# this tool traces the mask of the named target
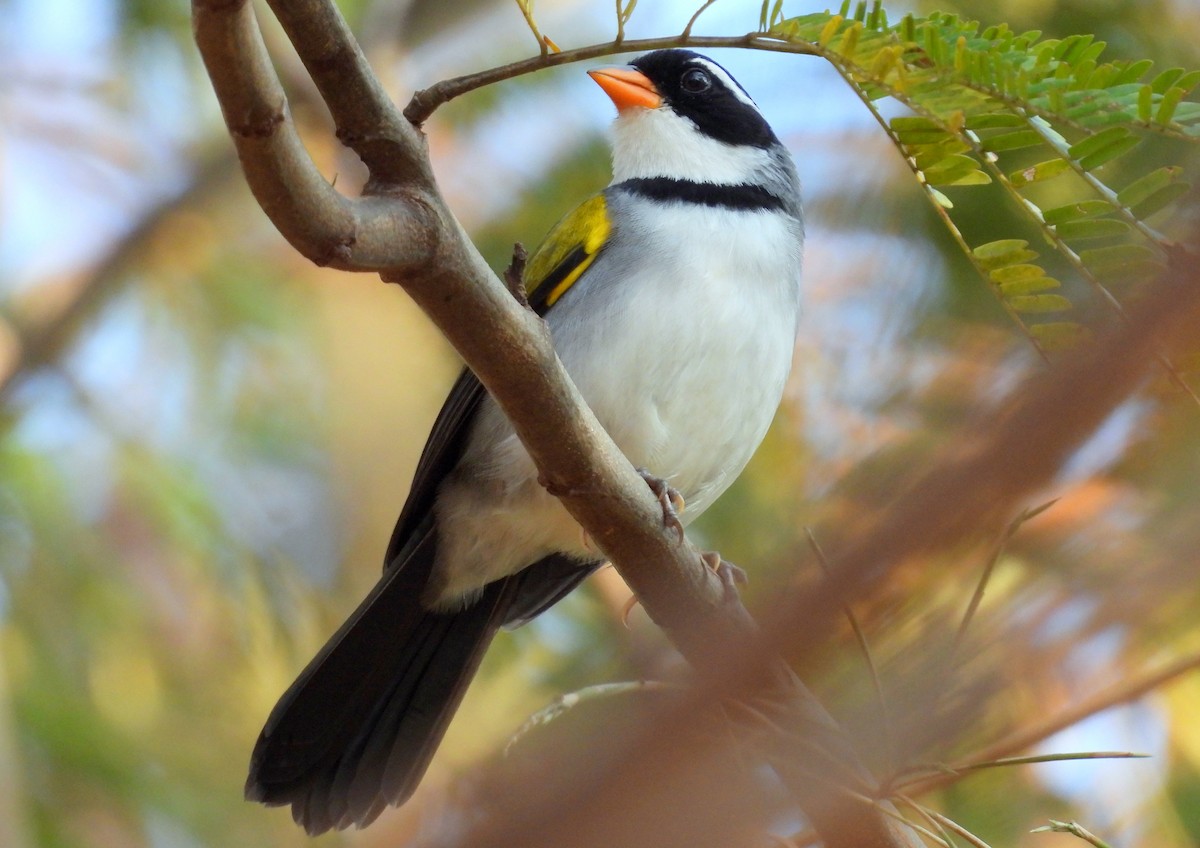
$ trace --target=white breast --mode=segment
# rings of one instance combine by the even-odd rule
[[[798,315],[801,233],[799,222],[781,213],[740,211],[678,203],[665,207],[633,196],[612,197],[623,224],[583,278],[556,305],[547,317],[561,358],[597,417],[632,463],[668,480],[687,500],[684,522],[694,519],[732,483],[761,441],[779,404],[791,364]],[[590,557],[580,530],[559,503],[537,484],[533,463],[495,406],[488,402],[478,418],[461,470],[443,486],[438,500],[440,604],[451,607],[472,587],[516,571],[550,553],[560,551]]]
[[[669,480],[688,500],[687,518],[695,518],[732,482],[758,446],[778,406],[791,364],[798,314],[800,251],[798,224],[780,213],[740,211],[678,203],[666,208],[636,200],[624,211],[635,218],[639,239],[621,243],[598,276],[637,256],[644,271],[615,281],[595,280],[575,309],[550,324],[564,339],[559,354],[601,421],[631,461]]]

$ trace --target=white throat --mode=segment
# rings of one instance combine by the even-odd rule
[[[748,146],[733,146],[704,135],[692,122],[665,106],[657,109],[633,108],[620,113],[614,124],[613,153],[613,184],[629,179],[659,177],[711,183],[734,184],[754,181],[754,176],[768,167],[770,160],[767,150]]]

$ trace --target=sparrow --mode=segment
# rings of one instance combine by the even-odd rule
[[[764,437],[780,401],[791,366],[799,316],[803,229],[799,182],[793,161],[751,97],[719,63],[686,49],[646,53],[627,66],[588,71],[618,109],[612,140],[613,182],[560,220],[528,262],[523,278],[530,307],[545,319],[563,364],[598,419],[630,462],[683,496],[682,525],[694,520],[733,483]],[[460,374],[434,424],[388,547],[381,580],[279,699],[254,747],[244,795],[267,805],[291,805],[293,818],[311,834],[371,823],[387,805],[402,805],[418,786],[486,650],[499,629],[519,627],[555,604],[604,563],[577,523],[540,482],[537,469],[503,413],[469,369]]]

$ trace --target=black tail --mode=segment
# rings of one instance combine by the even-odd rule
[[[505,618],[516,582],[506,579],[488,586],[480,600],[458,613],[443,614],[426,611],[419,600],[433,566],[437,533],[430,528],[412,546],[402,561],[389,568],[375,588],[286,691],[270,715],[253,751],[245,797],[271,805],[292,804],[293,818],[311,834],[372,822],[388,804],[400,804],[412,794],[426,769],[490,641]]]

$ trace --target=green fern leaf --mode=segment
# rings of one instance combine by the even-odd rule
[[[991,242],[981,245],[973,249],[972,254],[979,265],[985,269],[992,270],[1007,266],[1025,263],[1029,260],[1037,258],[1038,254],[1028,249],[1028,241],[1018,239],[1006,239]]]
[[[1200,104],[1185,98],[1200,82],[1200,73],[1170,68],[1143,82],[1153,69],[1152,61],[1103,61],[1105,44],[1088,35],[1042,40],[1040,31],[1017,35],[1004,25],[986,26],[949,14],[907,15],[891,26],[879,2],[851,4],[845,0],[839,17],[825,12],[772,22],[771,36],[802,43],[826,57],[882,122],[874,101],[887,96],[910,108],[912,115],[888,121],[888,130],[952,231],[1017,322],[1043,351],[1071,346],[1088,333],[1072,320],[1028,324],[1028,317],[1072,309],[1072,298],[1056,291],[1065,284],[1045,274],[1027,240],[1004,239],[973,247],[962,239],[952,202],[938,187],[968,192],[971,186],[994,182],[1030,219],[1075,274],[1065,285],[1088,284],[1106,305],[1119,302],[1104,284],[1109,279],[1133,280],[1161,268],[1163,239],[1143,221],[1188,191],[1176,168],[1160,169],[1119,190],[1105,182],[1122,171],[1102,167],[1135,150],[1147,133],[1188,141],[1200,140]],[[1077,252],[1075,244],[1100,241],[1101,246]],[[1041,186],[1068,172],[1073,178]],[[1040,204],[1051,195],[1055,202],[1043,211]]]
[[[1186,183],[1179,182],[1163,187],[1141,202],[1132,205],[1131,213],[1139,219],[1145,219],[1165,208],[1188,192],[1191,187]]]
[[[1015,188],[1022,188],[1030,184],[1047,180],[1070,171],[1072,166],[1069,161],[1060,158],[1044,161],[1023,169],[1011,173],[1008,178]]]
[[[1127,83],[1137,83],[1153,66],[1153,60],[1145,59],[1131,62],[1123,67],[1111,81],[1111,85],[1119,85]]]
[[[1086,171],[1090,171],[1123,155],[1139,145],[1142,140],[1136,136],[1130,135],[1122,139],[1117,140],[1079,159],[1078,164]]]
[[[1043,218],[1046,223],[1053,225],[1112,212],[1113,208],[1112,204],[1106,201],[1096,200],[1086,200],[1046,210],[1043,214]]]
[[[1042,143],[1042,136],[1034,130],[1019,130],[1018,131],[994,135],[983,141],[982,149],[989,152],[1002,152],[1031,147]]]
[[[1016,312],[1026,314],[1063,312],[1070,310],[1072,305],[1069,300],[1061,295],[1053,294],[1023,294],[1004,298],[1006,303]]]
[[[1118,237],[1130,234],[1131,226],[1122,220],[1094,218],[1084,220],[1065,222],[1056,226],[1056,232],[1060,237],[1069,241],[1074,241]]]
[[[1172,85],[1177,80],[1184,74],[1184,68],[1174,68],[1163,71],[1157,75],[1150,85],[1153,92],[1160,95],[1165,93]]]
[[[1175,87],[1168,90],[1163,96],[1159,104],[1159,107],[1154,117],[1154,121],[1159,124],[1168,125],[1171,123],[1173,118],[1185,92],[1182,88]]]
[[[1127,206],[1132,206],[1140,203],[1161,189],[1171,184],[1178,182],[1182,169],[1177,166],[1164,166],[1140,178],[1118,192],[1117,198],[1120,203]]]

